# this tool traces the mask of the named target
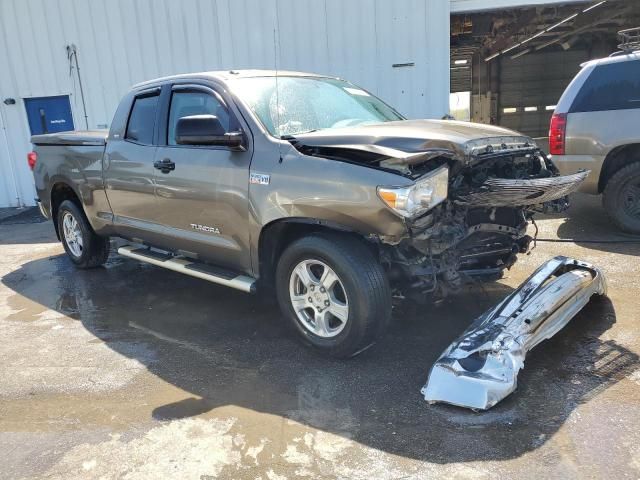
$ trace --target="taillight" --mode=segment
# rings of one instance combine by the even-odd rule
[[[37,161],[37,153],[32,151],[27,154],[27,161],[30,168],[33,171],[36,165]]]
[[[565,155],[565,141],[567,121],[567,114],[554,114],[551,119],[549,133],[549,153],[552,155]]]

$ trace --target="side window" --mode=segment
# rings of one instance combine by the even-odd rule
[[[229,131],[230,116],[225,106],[214,96],[205,92],[193,91],[177,91],[172,94],[169,116],[167,144],[172,145],[177,145],[175,138],[175,131],[177,123],[180,118],[188,116],[206,114],[215,115],[219,120],[226,132]]]
[[[577,95],[571,107],[570,112],[589,112],[640,108],[640,61],[634,60],[596,66]]]
[[[125,136],[125,139],[144,144],[153,144],[153,135],[155,124],[159,95],[150,95],[138,97],[134,100],[133,106],[130,115]]]

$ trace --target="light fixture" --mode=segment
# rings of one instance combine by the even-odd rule
[[[576,14],[571,15],[550,27],[546,29],[547,32],[552,30],[561,25],[573,19],[578,16],[578,13],[574,13]]]
[[[454,63],[456,65],[465,65],[469,62],[468,61],[467,59],[457,59],[459,60],[455,60]]]
[[[530,52],[532,50],[529,48],[526,49],[521,51],[511,56],[511,59],[515,59],[520,57]]]
[[[608,0],[604,0],[586,8],[580,12],[575,13],[569,16],[557,23],[547,28],[546,28],[532,36],[507,48],[493,54],[485,59],[485,62],[489,62],[497,57],[523,45],[538,37],[575,18],[581,13],[587,12],[605,3]],[[535,50],[539,50],[555,42],[556,40],[535,47]],[[530,48],[511,57],[513,59],[528,53]]]
[[[499,56],[502,53],[500,52],[496,52],[496,53],[491,55],[491,56],[485,58],[485,62],[491,61],[492,60]]]
[[[584,13],[589,11],[607,2],[605,1],[607,0],[603,0],[598,3],[588,7],[582,11]]]

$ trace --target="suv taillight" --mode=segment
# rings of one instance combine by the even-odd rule
[[[567,114],[554,114],[551,119],[549,133],[549,153],[552,155],[565,155],[565,140],[567,120]]]
[[[32,151],[27,154],[27,161],[30,168],[33,171],[36,165],[37,161],[37,153]]]

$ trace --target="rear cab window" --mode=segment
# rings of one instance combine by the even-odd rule
[[[159,93],[142,95],[135,98],[133,104],[129,118],[125,135],[125,139],[137,143],[147,145],[153,144],[153,140],[159,99]]]
[[[640,108],[640,59],[599,65],[595,67],[576,96],[568,113],[591,112],[613,110],[633,109]]]

